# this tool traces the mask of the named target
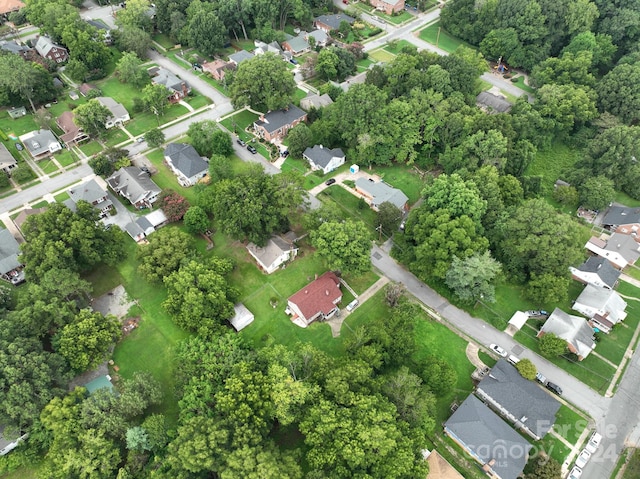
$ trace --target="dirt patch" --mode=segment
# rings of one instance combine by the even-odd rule
[[[141,318],[138,316],[135,317],[127,318],[123,323],[122,327],[123,335],[124,336],[128,335],[133,330],[138,327]]]
[[[104,315],[111,314],[122,320],[127,314],[130,308],[136,303],[129,298],[123,286],[119,285],[112,290],[93,300],[91,305],[95,311],[98,311]]]

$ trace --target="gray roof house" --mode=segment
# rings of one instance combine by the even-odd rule
[[[199,155],[193,146],[183,143],[170,143],[164,151],[165,159],[168,165],[177,177],[180,184],[185,187],[193,186],[195,184],[208,173],[209,163]]]
[[[322,147],[324,145],[317,145],[305,149],[302,157],[309,162],[311,169],[315,171],[319,170],[326,174],[336,169],[345,163],[345,153],[339,148],[331,149]]]
[[[351,26],[356,20],[352,17],[343,13],[339,14],[334,14],[322,15],[314,19],[314,24],[317,28],[322,30],[326,32],[339,29],[341,23],[345,21]]]
[[[22,265],[18,259],[20,252],[19,244],[9,230],[5,229],[0,229],[0,277],[15,284],[16,285],[21,274]]]
[[[476,98],[476,102],[479,107],[490,113],[501,113],[508,112],[512,106],[510,102],[504,98],[500,96],[494,94],[487,91],[482,91]]]
[[[17,161],[9,151],[4,144],[0,142],[0,169],[6,173],[10,173],[12,169],[17,166]]]
[[[251,53],[244,50],[241,50],[233,54],[229,55],[229,61],[237,66],[244,61],[248,60],[254,57],[255,56]]]
[[[308,114],[291,103],[287,109],[271,111],[260,117],[260,119],[254,122],[254,129],[260,137],[268,141],[278,140],[282,140],[289,130],[301,122],[306,120]]]
[[[69,199],[65,200],[64,204],[68,206],[72,211],[76,211],[76,206],[79,201],[86,201],[100,211],[100,216],[105,217],[114,206],[112,202],[109,198],[107,192],[97,183],[95,179],[91,180],[68,190],[69,195]]]
[[[546,321],[540,330],[537,336],[540,337],[547,333],[551,333],[566,341],[568,349],[573,353],[577,355],[580,361],[587,357],[596,345],[593,334],[593,329],[584,318],[568,314],[558,308],[556,308]]]
[[[328,94],[319,95],[310,93],[300,101],[300,106],[303,110],[308,111],[312,108],[318,109],[329,105],[334,102]]]
[[[276,41],[269,43],[268,44],[259,40],[255,40],[254,43],[255,46],[254,55],[259,55],[267,53],[273,53],[279,56],[282,54],[282,50]]]
[[[156,74],[152,78],[152,82],[155,84],[159,84],[163,85],[167,88],[169,101],[174,102],[180,101],[182,99],[187,96],[191,89],[188,83],[177,76],[172,72],[164,68],[158,68],[154,70]]]
[[[625,319],[627,315],[626,310],[627,304],[618,293],[610,289],[603,288],[589,284],[584,289],[573,304],[572,309],[591,319],[591,324],[604,332],[608,333],[614,325]]]
[[[501,358],[486,376],[479,383],[476,390],[477,395],[517,428],[522,430],[536,440],[542,439],[551,428],[556,420],[556,416],[561,404],[551,395],[539,387],[533,382],[522,377],[515,367]]]
[[[18,44],[17,42],[12,40],[13,41],[4,41],[0,42],[0,49],[11,53],[20,55],[24,58],[26,58],[27,54],[32,50],[26,46],[22,44]]]
[[[315,46],[326,46],[329,39],[328,34],[324,30],[316,29],[306,34],[305,38],[308,42],[311,36],[315,41]]]
[[[137,242],[144,240],[147,236],[168,223],[168,219],[161,209],[156,209],[156,210],[125,225],[124,230]]]
[[[31,156],[35,159],[40,159],[63,149],[58,140],[50,130],[42,129],[40,130],[35,130],[20,136],[19,139],[24,145]]]
[[[113,98],[109,97],[97,97],[96,100],[110,111],[111,115],[107,120],[105,126],[108,129],[121,125],[126,122],[130,120],[130,116],[128,112],[124,106],[120,103],[116,102]]]
[[[599,287],[609,289],[614,289],[622,272],[615,268],[609,261],[602,257],[598,256],[590,256],[585,262],[576,268],[572,267],[569,268],[573,278],[585,284],[592,284]]]
[[[288,234],[284,236],[273,235],[267,242],[264,247],[258,246],[253,243],[249,243],[246,248],[249,253],[256,261],[261,269],[268,274],[271,274],[287,262],[293,260],[296,256],[299,248],[294,244],[292,236]]]
[[[640,225],[640,208],[632,208],[624,206],[612,206],[605,215],[602,220],[602,226],[616,230],[619,226],[628,226],[629,228]]]
[[[121,168],[106,179],[107,183],[114,191],[127,199],[134,206],[139,209],[148,208],[156,201],[161,190],[151,179],[147,173],[135,166]]]
[[[515,431],[486,405],[471,394],[456,410],[444,425],[444,432],[481,464],[482,470],[491,477],[501,479],[515,479],[520,476],[528,460],[528,453],[533,446]]]
[[[310,51],[311,48],[309,44],[306,39],[308,33],[303,31],[295,37],[289,38],[282,43],[283,49],[290,52],[294,56]]]
[[[400,190],[389,185],[382,181],[376,182],[370,178],[361,177],[356,180],[355,185],[356,191],[365,197],[372,209],[377,210],[382,203],[388,202],[396,206],[401,210],[408,210],[408,197]]]

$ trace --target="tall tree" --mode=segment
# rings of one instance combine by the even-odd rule
[[[38,85],[41,81],[45,85],[50,85],[50,91],[54,91],[51,76],[47,75],[45,79],[39,72],[44,71],[36,64],[24,61],[20,56],[8,53],[0,55],[0,88],[3,88],[14,94],[19,96],[23,100],[28,101],[34,113],[36,110],[34,102],[39,99],[34,96]]]
[[[318,254],[326,263],[330,269],[339,270],[349,273],[362,273],[370,269],[371,262],[370,258],[371,242],[370,234],[365,224],[361,221],[356,221],[349,219],[343,222],[325,222],[316,230],[311,233],[312,243],[316,249]]]
[[[163,85],[157,84],[151,84],[144,87],[142,91],[142,101],[146,109],[156,115],[159,125],[160,123],[159,118],[164,115],[165,112],[169,105],[167,88]]]
[[[150,34],[146,31],[140,28],[133,26],[125,26],[115,30],[115,42],[118,48],[122,51],[136,54],[141,59],[146,58],[148,49],[152,46],[152,40]]]
[[[618,116],[627,124],[634,124],[640,121],[640,94],[637,87],[640,81],[640,62],[633,64],[622,64],[618,65],[603,77],[600,83],[600,87],[598,92],[599,98],[598,102],[601,110],[606,111]]]
[[[494,283],[501,270],[500,263],[493,259],[489,251],[479,254],[475,254],[462,260],[455,256],[449,269],[446,274],[446,283],[461,300],[469,303],[481,300],[491,303],[495,302],[495,290]]]
[[[95,138],[101,138],[106,132],[106,121],[112,116],[110,110],[96,99],[90,99],[89,101],[76,107],[73,111],[74,115],[74,120],[77,125],[83,129],[85,133]]]
[[[226,132],[221,130],[217,125],[215,121],[208,120],[197,122],[190,123],[187,133],[191,140],[192,145],[202,156],[210,157],[214,155],[229,156],[233,153],[232,141],[230,135]]]
[[[219,18],[216,11],[216,6],[211,3],[194,0],[187,10],[187,24],[184,28],[188,39],[189,46],[196,47],[205,54],[212,55],[225,44],[226,38],[224,25]]]
[[[138,271],[147,281],[154,282],[160,282],[174,271],[178,270],[182,261],[189,257],[192,253],[193,240],[191,236],[174,228],[165,228],[150,237],[148,244],[142,246],[138,249],[137,256],[139,262]]]
[[[148,0],[128,0],[126,4],[126,8],[119,10],[116,18],[116,22],[120,28],[133,27],[147,31],[151,31],[152,27],[152,22],[151,17],[148,12],[151,7],[151,2]]]

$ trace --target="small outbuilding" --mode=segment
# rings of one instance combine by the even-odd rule
[[[234,315],[229,321],[236,331],[240,331],[253,322],[254,318],[254,314],[249,311],[243,303],[239,303],[234,306]]]

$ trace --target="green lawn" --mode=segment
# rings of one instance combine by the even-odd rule
[[[629,461],[623,474],[623,479],[637,479],[640,475],[640,449],[636,449],[633,453]]]
[[[22,467],[14,471],[2,475],[2,479],[37,479],[38,475],[38,466],[32,466],[28,467]]]
[[[72,165],[78,161],[76,154],[69,150],[66,150],[61,153],[55,154],[55,159],[59,162],[61,166],[66,167]]]
[[[557,433],[571,443],[576,444],[582,432],[588,425],[588,419],[563,404],[558,411],[553,429]]]
[[[391,53],[384,49],[379,49],[371,52],[370,51],[369,58],[377,62],[390,63],[395,57],[395,55]]]
[[[395,55],[399,54],[402,50],[403,48],[407,46],[416,48],[415,47],[412,43],[406,40],[402,39],[402,40],[395,41],[393,45],[390,43],[386,44],[383,48],[385,50]]]
[[[82,143],[79,147],[82,152],[87,156],[91,156],[98,153],[102,151],[103,149],[102,145],[96,141],[92,141],[87,143]]]
[[[533,442],[533,445],[540,450],[544,451],[561,464],[565,461],[566,457],[569,455],[570,451],[568,447],[558,439],[550,434],[547,434],[542,441]]]
[[[144,112],[136,115],[131,121],[126,124],[126,128],[132,135],[137,136],[142,134],[154,128],[158,128],[158,123],[162,125],[176,119],[181,116],[189,113],[187,108],[178,104],[173,104],[166,109],[165,114],[159,117],[150,112]]]
[[[197,109],[203,107],[212,103],[212,101],[207,97],[198,93],[193,93],[193,94],[186,97],[185,100],[192,108]]]
[[[296,106],[300,106],[300,100],[306,97],[307,96],[307,92],[299,88],[298,87],[294,93],[293,102]]]
[[[162,150],[155,150],[145,156],[153,163],[157,170],[157,173],[153,175],[152,179],[162,190],[170,189],[175,191],[186,198],[190,204],[195,204],[197,201],[197,191],[195,187],[187,188],[182,187],[177,181],[176,177],[164,163],[164,155]]]
[[[519,76],[514,79],[517,81],[512,81],[512,83],[521,89],[529,93],[534,94],[536,90],[532,87],[524,83],[525,76]]]
[[[158,33],[154,35],[153,34],[152,39],[166,49],[170,49],[174,47],[174,42],[170,40],[169,36],[165,34],[161,33]]]
[[[141,97],[141,89],[131,84],[120,82],[118,78],[112,77],[96,83],[96,85],[102,92],[103,96],[111,97],[120,103],[133,115],[134,98],[138,98]]]
[[[420,31],[419,38],[438,47],[439,48],[450,53],[454,52],[460,45],[464,45],[470,48],[477,49],[467,43],[452,36],[442,28],[439,21],[431,25]]]
[[[413,204],[420,198],[422,189],[424,188],[425,182],[413,169],[404,165],[397,164],[389,167],[377,166],[374,169],[375,173],[380,175],[390,185],[402,190],[409,198],[409,203]]]
[[[198,76],[205,81],[211,85],[215,88],[221,93],[226,96],[229,96],[229,93],[226,87],[222,84],[213,78],[210,74],[206,73],[199,73]]]
[[[282,165],[281,170],[282,172],[293,170],[297,171],[303,174],[309,171],[309,165],[307,161],[289,156]]]
[[[399,14],[391,16],[379,11],[374,11],[375,15],[395,25],[398,25],[408,21],[414,18],[409,12],[403,10]]]
[[[24,162],[20,162],[18,166],[19,170],[27,170],[31,173],[31,177],[25,177],[25,179],[21,181],[18,181],[15,176],[12,179],[17,183],[21,185],[25,185],[37,178],[37,175],[33,171],[28,164]]]
[[[555,181],[562,178],[562,173],[572,167],[580,159],[580,152],[560,142],[554,142],[550,149],[538,152],[534,160],[525,171],[525,175],[542,175],[542,188],[544,196],[550,196],[553,191]]]
[[[61,203],[63,202],[70,197],[67,191],[64,192],[59,194],[54,197],[55,201],[59,203]]]
[[[125,142],[130,139],[128,135],[123,131],[119,128],[111,128],[107,133],[104,138],[104,142],[108,147],[112,147],[121,143]],[[127,127],[130,125],[128,123]]]
[[[303,187],[307,190],[311,190],[311,189],[325,181],[325,180],[324,176],[315,172],[305,176]]]
[[[366,204],[360,209],[359,207],[360,203],[359,199],[340,185],[335,184],[322,191],[317,197],[323,201],[332,201],[338,209],[342,211],[345,218],[350,218],[361,219],[371,229],[372,235],[376,226],[376,213]]]
[[[640,280],[640,268],[636,267],[630,266],[625,271],[626,274],[638,280]]]
[[[619,191],[618,193],[617,191],[614,201],[630,207],[636,207],[640,206],[640,200],[635,199],[626,194],[626,193]]]
[[[356,62],[358,73],[360,73],[368,70],[370,65],[374,64],[375,62],[369,57],[360,60]],[[313,85],[311,86],[316,86],[317,89],[317,85]]]
[[[13,136],[17,137],[34,130],[38,129],[33,116],[27,108],[27,115],[16,119],[12,119],[5,110],[0,113],[0,129],[9,137]],[[4,142],[8,148],[15,150],[13,146],[15,142],[11,140]]]
[[[50,159],[45,159],[41,161],[40,161],[38,165],[46,174],[51,174],[59,170],[59,169],[55,163]]]
[[[220,123],[231,132],[234,132],[238,134],[244,133],[244,130],[255,122],[259,117],[258,115],[248,110],[243,110],[231,116],[226,118]],[[244,137],[240,136],[244,139],[249,137]]]

